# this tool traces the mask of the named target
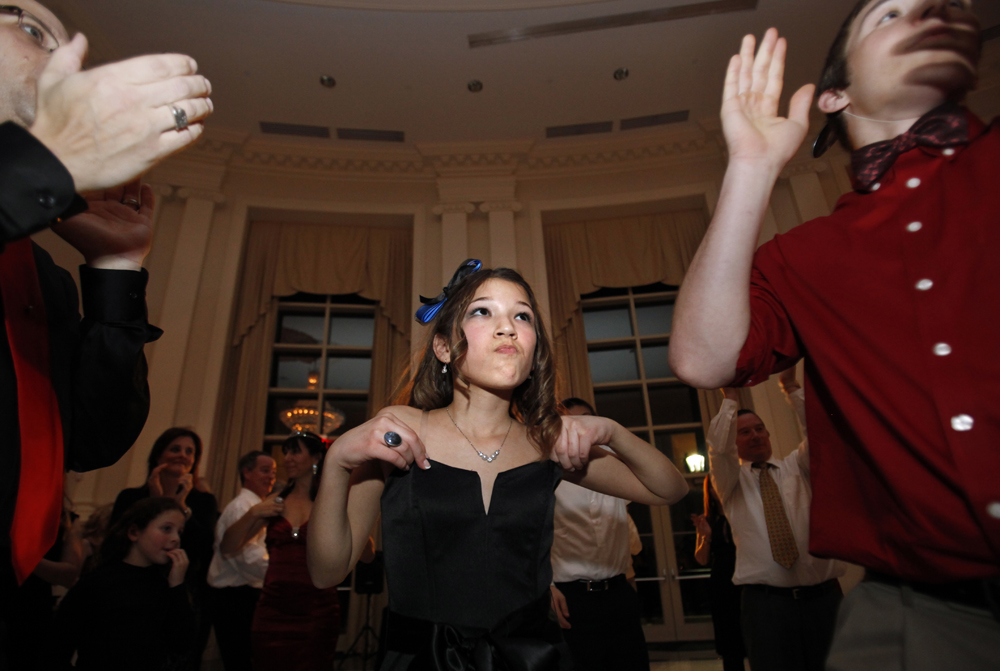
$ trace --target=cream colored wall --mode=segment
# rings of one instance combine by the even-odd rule
[[[166,330],[162,339],[147,349],[153,405],[147,426],[134,448],[114,467],[73,478],[72,495],[81,511],[112,500],[120,489],[144,482],[146,456],[155,436],[171,425],[191,425],[202,435],[209,450],[241,259],[250,217],[261,210],[313,217],[349,213],[403,215],[412,218],[414,235],[413,307],[421,294],[435,296],[461,260],[469,256],[517,267],[535,288],[544,316],[548,317],[548,294],[543,239],[545,214],[574,209],[620,207],[683,198],[702,202],[712,212],[721,184],[726,159],[717,120],[589,138],[390,147],[344,143],[321,144],[245,136],[210,127],[198,146],[162,164],[147,177],[158,193],[154,247],[145,264],[150,273],[148,300],[151,321]],[[837,149],[815,161],[803,150],[782,175],[773,195],[761,236],[761,243],[809,218],[829,214],[839,195],[849,190],[848,157]],[[787,453],[800,442],[795,418],[773,380],[752,389],[754,404],[774,435],[777,451]],[[1000,42],[987,45],[981,89],[969,102],[984,119],[1000,114]],[[49,231],[35,237],[64,267],[74,268],[82,261],[76,252]],[[414,348],[424,329],[414,327]]]

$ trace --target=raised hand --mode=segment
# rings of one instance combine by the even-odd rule
[[[175,500],[183,506],[186,505],[186,499],[193,487],[194,483],[194,476],[190,473],[180,476],[178,481],[180,488],[174,496]]]
[[[168,575],[168,583],[171,588],[176,587],[183,584],[184,578],[189,565],[189,560],[185,551],[181,548],[177,548],[166,553],[170,559],[172,564]]]
[[[164,463],[157,466],[151,471],[146,483],[152,497],[160,497],[164,496],[164,490],[160,478],[161,472],[169,465]]]
[[[204,130],[200,122],[212,112],[211,87],[207,79],[197,74],[197,63],[187,55],[171,54],[142,56],[81,72],[88,41],[79,33],[70,43],[55,50],[38,80],[37,109],[31,132],[56,155],[73,177],[77,191],[98,191],[129,182],[145,172],[162,159],[194,142]],[[172,106],[186,112],[190,126],[183,130],[176,130]]]
[[[102,191],[85,194],[89,207],[85,212],[52,226],[53,230],[81,253],[89,266],[97,268],[139,270],[151,246],[153,233],[152,222],[154,196],[151,188],[137,180],[126,185]],[[139,202],[138,209],[126,203]]]
[[[706,515],[691,514],[691,519],[697,531],[701,536],[709,538],[712,536],[712,532],[710,524],[708,523]]]
[[[398,468],[408,470],[410,465],[415,462],[423,468],[430,468],[430,464],[427,460],[425,447],[416,433],[389,408],[385,408],[369,421],[345,433],[329,448],[336,463],[343,468],[351,470],[370,460],[379,460],[392,464]],[[384,436],[389,431],[395,432],[403,439],[399,447],[391,448],[385,444]]]
[[[777,30],[771,27],[766,33],[754,58],[755,39],[753,35],[744,36],[740,53],[731,58],[726,76],[721,114],[724,132],[731,160],[762,161],[779,169],[791,159],[805,138],[809,125],[809,111],[815,88],[812,84],[804,86],[795,93],[791,100],[788,118],[779,117],[778,112],[783,85],[787,43],[784,38],[779,38]]]

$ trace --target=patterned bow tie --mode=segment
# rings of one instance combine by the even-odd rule
[[[939,148],[967,143],[969,139],[969,125],[967,115],[959,105],[952,103],[946,103],[920,118],[907,132],[893,139],[872,144],[855,151],[852,156],[852,165],[857,187],[867,191],[886,173],[899,156],[919,146]]]

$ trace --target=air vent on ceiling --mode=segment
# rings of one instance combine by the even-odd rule
[[[686,122],[689,117],[689,110],[638,117],[620,120],[620,128],[622,131],[676,123]]]
[[[330,138],[330,128],[317,126],[261,121],[260,128],[262,133],[267,134],[287,135],[317,138]]]
[[[376,141],[383,142],[405,142],[405,133],[402,131],[391,131],[364,129],[353,129],[337,128],[337,139],[346,140]]]
[[[551,138],[575,136],[599,133],[608,133],[613,131],[613,122],[609,121],[607,122],[600,122],[550,127],[546,128],[546,137]]]
[[[982,30],[982,39],[984,42],[989,41],[1000,38],[1000,24]]]
[[[549,37],[616,28],[691,18],[709,15],[755,10],[759,0],[712,0],[707,2],[700,2],[677,6],[539,25],[522,28],[506,29],[469,35],[467,39],[471,48],[503,44],[531,39]]]

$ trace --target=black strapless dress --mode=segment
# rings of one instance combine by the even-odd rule
[[[514,671],[546,671],[559,668],[558,630],[548,618],[548,598],[551,579],[550,551],[553,535],[554,491],[562,472],[554,461],[534,462],[502,472],[496,477],[488,515],[484,508],[479,474],[433,461],[431,470],[394,471],[387,479],[381,501],[383,542],[390,611],[384,633],[386,654],[380,671]]]

